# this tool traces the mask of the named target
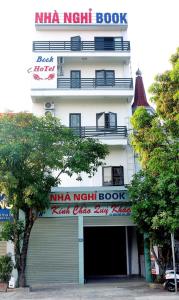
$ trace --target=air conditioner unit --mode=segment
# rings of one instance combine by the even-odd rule
[[[44,109],[47,110],[54,110],[55,106],[54,103],[48,102],[47,101],[44,105]]]
[[[51,115],[53,118],[55,116],[55,112],[56,111],[52,110],[48,109],[50,110],[46,109],[45,112],[45,116],[47,116]]]

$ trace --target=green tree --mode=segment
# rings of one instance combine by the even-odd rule
[[[179,48],[177,48],[176,53],[171,56],[170,61],[172,65],[172,69],[164,72],[164,73],[156,75],[154,83],[151,86],[149,90],[150,93],[152,93],[151,101],[153,101],[156,105],[156,110],[159,116],[166,122],[170,121],[171,122],[173,120],[177,122],[179,121],[179,114],[178,116],[179,108]]]
[[[60,184],[60,175],[65,173],[69,175],[76,174],[78,180],[80,172],[85,172],[92,177],[100,165],[101,166],[105,157],[108,153],[107,146],[103,145],[94,139],[89,139],[81,138],[73,134],[71,130],[61,125],[59,119],[48,117],[43,117],[39,118],[27,113],[20,113],[18,114],[5,114],[0,117],[0,189],[6,196],[8,200],[8,204],[12,205],[13,219],[13,223],[7,223],[2,232],[2,237],[13,241],[14,243],[16,266],[18,272],[19,286],[25,286],[25,277],[26,259],[30,234],[33,225],[39,213],[49,207],[49,202],[48,195],[52,187]],[[19,218],[19,211],[23,211],[25,219],[23,223]]]
[[[179,125],[179,64],[179,50],[171,57],[172,69],[156,76],[155,81],[150,89],[152,96],[151,100],[156,104],[156,113],[151,116],[143,106],[137,109],[131,119],[134,130],[134,132],[131,136],[131,142],[134,149],[138,156],[142,169],[139,173],[134,176],[129,191],[132,201],[132,214],[135,222],[143,233],[147,232],[150,238],[153,243],[164,244],[170,243],[170,233],[178,231],[179,225],[179,195],[178,191],[179,181],[179,161],[178,157]]]

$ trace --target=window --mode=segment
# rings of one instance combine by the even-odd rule
[[[79,113],[70,113],[69,118],[69,123],[70,127],[81,127],[81,114]]]
[[[115,50],[117,50],[122,51],[123,49],[123,37],[115,37]]]
[[[71,50],[74,51],[81,51],[81,37],[79,36],[73,36],[75,37],[71,37]]]
[[[79,113],[70,113],[69,116],[69,127],[72,128],[73,128],[74,133],[78,135],[81,135],[81,114]]]
[[[97,129],[116,129],[117,127],[117,114],[112,112],[104,113],[106,112],[100,112],[102,113],[97,113],[96,116],[96,125]]]
[[[71,71],[71,88],[80,88],[81,86],[81,71]]]
[[[115,82],[115,72],[112,70],[96,70],[96,86],[114,86]]]
[[[103,50],[105,51],[114,50],[115,48],[114,38],[112,37],[95,37],[95,50]]]
[[[123,186],[124,184],[124,175],[123,166],[120,166],[116,167],[103,167],[103,185],[106,186]]]

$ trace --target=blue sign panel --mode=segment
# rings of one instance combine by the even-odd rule
[[[10,209],[4,208],[5,209],[0,209],[0,222],[3,221],[9,221],[13,219],[13,217],[11,213]]]

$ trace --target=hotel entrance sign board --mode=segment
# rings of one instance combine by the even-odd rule
[[[84,203],[88,202],[92,203],[99,202],[127,202],[129,201],[128,197],[128,193],[127,190],[114,190],[110,191],[105,191],[87,192],[89,191],[83,192],[76,192],[50,193],[49,197],[50,203],[60,204],[61,203]]]
[[[110,204],[102,205],[103,204],[89,205],[81,204],[77,205],[73,205],[67,204],[69,205],[62,205],[64,206],[58,205],[51,205],[49,209],[39,214],[39,217],[43,217],[48,218],[48,217],[53,218],[53,217],[57,218],[61,217],[82,216],[130,216],[131,214],[131,208],[130,206],[114,204]]]

